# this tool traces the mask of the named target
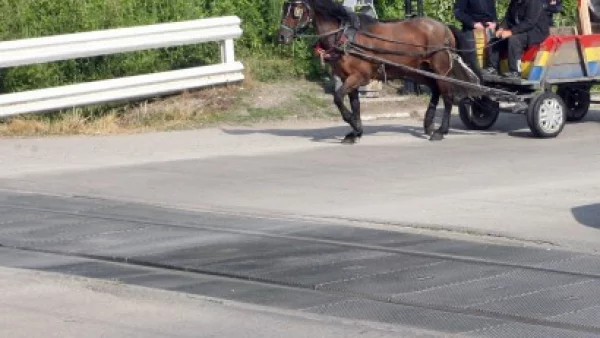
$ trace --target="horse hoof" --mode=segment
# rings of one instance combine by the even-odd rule
[[[441,133],[439,132],[435,132],[431,135],[430,140],[431,141],[440,141],[444,139],[444,135]]]
[[[343,144],[357,144],[360,139],[361,138],[354,135],[350,134],[348,135],[346,135],[344,139],[342,141]]]

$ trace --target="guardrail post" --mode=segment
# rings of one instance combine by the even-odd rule
[[[235,62],[234,42],[233,39],[228,39],[221,42],[221,62],[224,63],[231,63]]]

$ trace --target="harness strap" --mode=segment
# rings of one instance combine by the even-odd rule
[[[519,101],[519,97],[514,93],[499,89],[483,86],[484,85],[464,81],[422,70],[403,64],[395,63],[375,56],[362,54],[362,53],[354,51],[349,51],[352,55],[368,59],[403,69],[409,72],[415,73],[433,79],[455,84],[465,88],[471,89],[483,95],[492,96],[514,101]]]
[[[301,38],[317,38],[319,39],[331,36],[332,35],[336,34],[344,30],[346,28],[342,26],[342,27],[339,28],[332,31],[329,31],[322,34],[310,35],[312,34],[297,34],[296,37]]]
[[[447,71],[445,72],[444,76],[448,76],[448,75],[452,70],[453,69],[455,56],[449,51],[447,51],[449,60],[449,67]]]

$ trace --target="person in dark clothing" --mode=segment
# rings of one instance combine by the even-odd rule
[[[498,28],[495,34],[497,39],[492,40],[490,44],[488,62],[488,66],[485,72],[491,75],[497,74],[499,68],[500,58],[500,50],[508,48],[508,71],[505,76],[511,78],[520,78],[518,63],[524,50],[529,47],[541,43],[549,34],[549,29],[548,16],[546,15],[542,0],[511,0],[505,16]],[[497,38],[503,40],[499,43]]]
[[[481,29],[488,27],[495,29],[497,18],[497,14],[495,4],[495,0],[456,0],[454,7],[454,14],[457,20],[461,22],[464,31],[471,31],[474,29]]]
[[[545,6],[546,13],[548,18],[548,22],[550,26],[554,26],[554,14],[559,13],[562,11],[562,5],[561,0],[546,0],[548,1],[544,4]]]
[[[495,4],[495,0],[457,0],[454,5],[454,14],[456,18],[462,25],[462,29],[469,44],[465,49],[475,49],[475,41],[473,31],[475,29],[481,29],[488,28],[492,30],[495,30],[497,23],[497,13]]]

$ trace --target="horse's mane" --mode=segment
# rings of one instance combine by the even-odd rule
[[[393,18],[391,19],[379,19],[378,22],[385,23],[393,23],[405,21],[408,19],[403,19]]]
[[[339,20],[343,22],[351,21],[350,15],[354,14],[358,16],[360,20],[361,25],[367,26],[372,25],[378,23],[378,20],[370,16],[360,13],[349,13],[343,5],[332,0],[312,0],[312,5],[315,11],[320,13],[326,16],[332,17]]]

